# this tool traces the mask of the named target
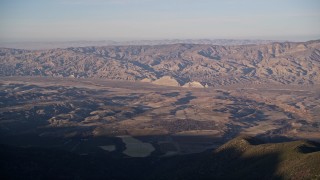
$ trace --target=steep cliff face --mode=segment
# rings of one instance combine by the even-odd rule
[[[202,84],[215,85],[225,85],[229,84],[250,82],[263,83],[268,82],[286,84],[309,84],[320,83],[320,40],[301,43],[272,43],[264,45],[248,45],[226,46],[183,44],[162,45],[150,46],[118,46],[96,47],[84,47],[74,48],[30,51],[28,50],[6,49],[4,48],[0,49],[0,76],[53,76],[83,78],[93,78],[117,79],[133,81],[145,79],[158,79],[164,76],[170,76],[179,79],[180,84],[196,81]]]

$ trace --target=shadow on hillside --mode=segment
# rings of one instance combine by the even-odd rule
[[[163,158],[150,157],[146,158],[117,158],[102,156],[96,156],[92,155],[82,156],[65,151],[51,149],[35,148],[17,148],[1,145],[0,152],[4,158],[0,160],[0,167],[4,173],[1,176],[5,179],[160,179],[183,179],[187,180],[196,179],[282,179],[275,174],[279,163],[279,154],[274,153],[244,156],[238,148],[230,147],[215,153],[208,151],[202,153],[176,156]]]
[[[249,137],[244,137],[244,139],[250,143],[252,145],[256,145],[265,144],[266,142],[260,139],[254,137],[248,136]]]
[[[256,139],[259,139],[260,142],[263,142],[259,144],[272,143],[278,143],[291,142],[297,140],[297,139],[292,138],[284,136],[279,135],[275,135],[271,136],[264,134],[260,135],[258,135],[254,138]]]
[[[193,97],[191,92],[188,92],[185,97],[183,97],[177,100],[178,101],[173,104],[176,105],[182,105],[187,104],[192,100],[196,98],[194,95]]]
[[[308,144],[307,144],[300,146],[298,150],[302,153],[306,154],[320,151],[320,143],[314,142],[310,142],[309,140]]]
[[[242,157],[242,152],[235,148],[228,148],[221,151],[213,154],[210,152],[200,154],[184,156],[174,157],[171,159],[167,159],[161,163],[153,167],[152,174],[145,179],[179,179],[183,180],[202,179],[282,179],[282,177],[276,174],[277,169],[279,162],[279,154],[275,153],[264,154],[260,155],[253,155],[246,157]]]
[[[254,136],[243,136],[244,139],[248,141],[251,145],[257,145],[271,143],[282,143],[296,141],[297,139],[292,138],[284,136],[278,135],[272,136],[268,136],[264,134],[260,135]],[[239,136],[239,135],[240,134],[236,135]]]

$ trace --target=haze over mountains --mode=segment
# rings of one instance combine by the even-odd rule
[[[168,39],[166,40],[142,40],[120,41],[105,40],[95,41],[94,40],[88,41],[53,41],[45,42],[47,41],[29,42],[28,41],[22,42],[13,42],[15,41],[0,42],[0,47],[13,48],[19,49],[38,50],[47,49],[62,48],[75,47],[98,46],[116,46],[139,45],[154,45],[177,44],[200,44],[223,45],[235,45],[258,44],[265,44],[277,41],[268,40],[238,39]],[[281,40],[277,42],[282,42]]]
[[[1,68],[0,76],[43,76],[64,77],[87,78],[98,78],[119,80],[140,81],[153,81],[167,76],[177,81],[181,86],[187,83],[194,82],[210,86],[225,85],[243,83],[264,83],[287,84],[320,84],[320,50],[320,40],[297,43],[290,42],[262,44],[260,45],[233,45],[227,46],[203,44],[179,44],[157,45],[152,46],[148,45],[139,45],[94,47],[75,47],[63,49],[39,50],[25,50],[1,48],[0,53]]]

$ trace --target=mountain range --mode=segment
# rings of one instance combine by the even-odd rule
[[[28,50],[4,48],[0,48],[0,60],[1,64],[0,71],[0,76],[46,76],[80,78],[98,78],[118,80],[139,81],[153,82],[163,78],[172,79],[178,83],[172,82],[176,86],[182,86],[191,83],[204,86],[214,86],[244,83],[287,84],[320,84],[320,40],[304,42],[276,42],[264,44],[236,45],[186,44],[145,45],[99,46],[62,48],[46,50]]]
[[[180,43],[187,44],[200,44],[223,45],[235,45],[258,44],[265,44],[270,43],[276,41],[268,40],[234,39],[165,39],[163,40],[138,40],[116,41],[110,40],[88,41],[52,41],[48,42],[44,41],[28,42],[29,41],[21,42],[0,42],[0,47],[16,48],[21,49],[37,50],[42,49],[64,48],[73,47],[99,46],[112,46],[135,45],[155,45],[176,44]]]

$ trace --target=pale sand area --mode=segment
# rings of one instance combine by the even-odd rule
[[[99,146],[100,148],[106,151],[111,152],[115,151],[116,150],[116,146],[114,145],[106,145],[104,146]]]
[[[125,143],[126,147],[126,149],[122,152],[125,154],[132,157],[146,157],[150,155],[155,149],[152,144],[148,143],[145,143],[137,139],[132,137],[133,136],[117,136],[122,139],[123,143]]]

